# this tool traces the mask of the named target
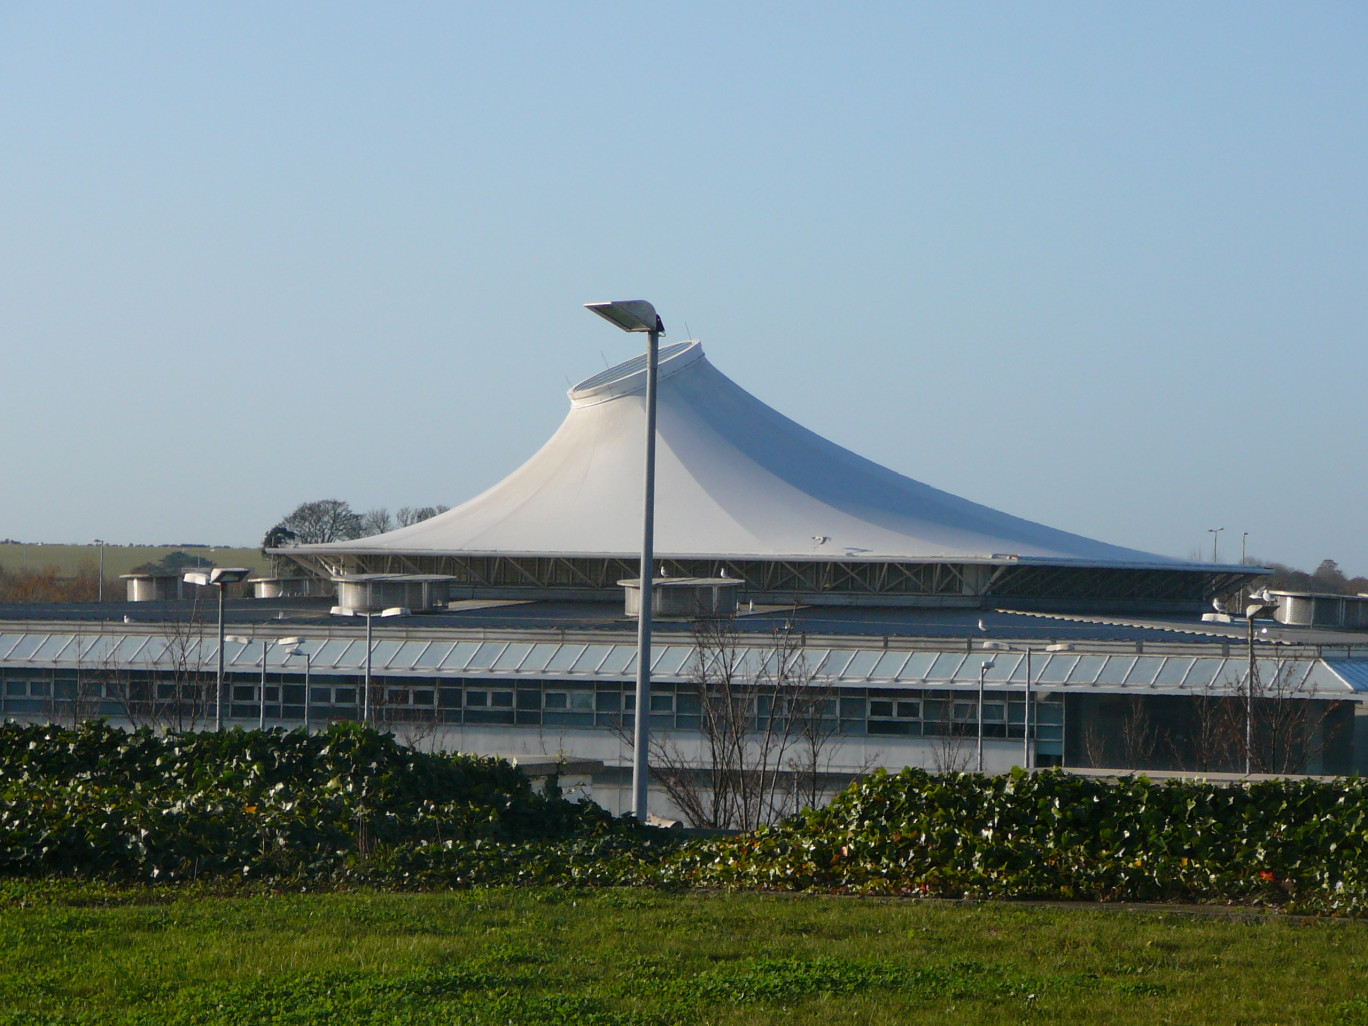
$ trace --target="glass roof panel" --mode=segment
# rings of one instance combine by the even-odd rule
[[[63,649],[67,648],[72,643],[74,636],[70,634],[54,634],[48,636],[31,657],[40,660],[55,660]]]
[[[1085,655],[1079,657],[1077,662],[1068,675],[1065,683],[1074,684],[1090,684],[1094,682],[1106,663],[1106,656]]]
[[[405,641],[400,646],[395,656],[391,661],[391,665],[395,667],[413,667],[422,654],[430,647],[431,643],[424,641]]]
[[[532,650],[522,663],[522,672],[531,673],[542,673],[546,670],[548,662],[562,646],[558,643],[552,642],[548,643],[536,643],[532,645]]]
[[[672,677],[687,675],[691,657],[695,651],[691,646],[677,645],[671,645],[663,648],[653,661],[652,673]]]
[[[216,659],[217,645],[216,639],[212,642],[205,640],[197,639],[185,648],[185,661],[187,666],[199,667],[204,665],[211,655]]]
[[[1023,653],[1005,652],[985,652],[984,655],[992,655],[995,665],[989,669],[985,676],[985,683],[994,683],[1025,682],[1025,657]]]
[[[927,677],[934,680],[953,680],[959,668],[963,663],[966,657],[965,653],[942,653],[937,655],[934,662],[928,672]],[[975,668],[975,677],[978,672]]]
[[[348,667],[364,668],[366,646],[363,640],[350,640],[344,642],[345,646],[337,660],[335,666],[339,668]]]
[[[114,658],[121,662],[132,661],[136,655],[147,643],[151,639],[141,636],[127,636],[120,642],[114,654]]]
[[[1035,668],[1036,672],[1035,683],[1042,684],[1062,684],[1077,663],[1078,657],[1071,654],[1050,654],[1045,656]]]
[[[849,650],[832,650],[828,658],[822,666],[822,672],[828,676],[837,677],[843,676],[845,668],[850,662],[855,654]]]
[[[885,652],[875,665],[869,675],[871,679],[889,680],[897,678],[910,657],[908,652]]]
[[[1135,659],[1135,664],[1128,673],[1123,683],[1130,685],[1148,685],[1153,683],[1155,677],[1161,668],[1165,657],[1151,656],[1140,656]]]
[[[486,642],[481,644],[466,664],[466,670],[484,670],[491,669],[498,658],[509,644],[505,642]]]
[[[810,671],[815,676],[820,674],[824,675],[830,673],[830,668],[832,649],[818,649],[814,648],[807,651],[807,658]]]
[[[402,644],[401,642],[390,640],[383,640],[374,643],[371,654],[371,661],[373,670],[378,667],[390,668]],[[362,647],[364,654],[364,641]]]
[[[241,643],[228,640],[225,644],[225,665],[236,667],[256,667],[260,666],[261,646],[256,643]]]
[[[451,671],[459,671],[464,669],[471,658],[479,648],[479,643],[461,641],[456,644],[442,661],[440,665],[441,669]]]
[[[23,640],[25,636],[24,634],[0,634],[0,659],[7,657],[17,644]]]
[[[442,665],[454,646],[452,642],[446,641],[436,641],[425,644],[426,646],[413,662],[413,668],[436,668]],[[418,642],[408,644],[424,644]]]
[[[350,640],[344,639],[332,639],[325,642],[314,659],[315,667],[328,667],[335,666],[350,644]]]
[[[17,659],[28,659],[38,650],[48,637],[48,634],[30,634],[23,636],[10,654],[10,658]],[[139,643],[145,639],[138,638]]]
[[[882,650],[858,650],[842,672],[842,679],[866,679],[884,654]]]
[[[932,652],[914,652],[899,674],[899,679],[908,681],[925,679],[937,660],[937,654]]]
[[[493,668],[500,671],[509,672],[515,672],[531,652],[533,646],[528,643],[509,643],[495,662]]]
[[[571,673],[591,673],[596,671],[599,665],[611,651],[612,646],[601,644],[592,644],[587,646],[581,655],[570,668]]]
[[[579,644],[563,644],[547,663],[546,670],[553,672],[567,672],[583,652],[586,646]]]
[[[747,648],[739,652],[732,669],[732,677],[734,681],[744,680],[753,678],[762,672],[764,660],[765,651]]]
[[[1315,664],[1313,660],[1295,659],[1275,659],[1257,658],[1256,663],[1259,685],[1273,697],[1304,692],[1311,689],[1311,673]],[[1245,662],[1247,674],[1247,659]]]
[[[160,666],[175,666],[180,662],[172,642],[164,638],[152,638],[137,656],[138,661]]]
[[[108,659],[121,638],[107,635],[96,635],[88,637],[88,643],[82,656],[85,662],[91,664],[97,664]],[[3,657],[6,647],[4,638],[0,636],[0,657]]]
[[[1216,680],[1224,665],[1225,660],[1220,658],[1199,658],[1194,661],[1194,665],[1184,682],[1184,687],[1200,689],[1211,686]]]
[[[1190,658],[1171,656],[1166,658],[1156,678],[1156,685],[1175,686],[1182,684],[1187,674],[1192,667],[1194,660]]]
[[[1098,675],[1096,683],[1106,685],[1118,685],[1124,682],[1137,657],[1129,655],[1108,657],[1105,665]]]
[[[614,645],[612,651],[600,667],[598,672],[605,674],[619,675],[623,673],[629,664],[635,665],[636,648],[634,644]]]
[[[955,680],[977,683],[979,671],[982,664],[993,657],[993,653],[976,651],[964,655],[962,662],[956,672]],[[989,679],[985,673],[985,682]]]

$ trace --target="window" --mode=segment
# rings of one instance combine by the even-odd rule
[[[918,735],[921,731],[920,721],[922,709],[920,699],[905,693],[883,691],[874,693],[879,697],[871,697],[868,702],[868,733],[883,735]]]

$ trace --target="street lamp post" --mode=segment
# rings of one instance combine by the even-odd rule
[[[1255,655],[1255,637],[1254,622],[1257,617],[1267,616],[1277,609],[1279,604],[1271,599],[1266,588],[1251,596],[1251,601],[1246,605],[1248,665],[1247,670],[1245,722],[1245,775],[1252,773],[1252,754],[1254,742],[1253,709],[1255,698],[1256,666]]]
[[[266,688],[266,679],[268,647],[270,640],[264,637],[260,639],[262,648],[259,700],[258,704],[259,708],[258,730],[265,730]],[[225,640],[249,645],[254,639],[248,636],[228,635]]]
[[[1207,529],[1213,536],[1213,563],[1219,562],[1218,557],[1218,535],[1226,529],[1223,527],[1212,529]]]
[[[977,769],[981,775],[984,771],[984,715],[983,711],[985,694],[985,678],[987,670],[995,666],[995,660],[990,658],[982,661],[980,667],[978,689]]]
[[[285,657],[302,656],[306,661],[304,688],[304,717],[303,728],[306,736],[310,733],[311,719],[311,654],[303,648],[303,639],[299,637],[287,637],[278,639],[275,644],[286,647]]]
[[[215,703],[215,731],[222,731],[222,701],[224,681],[224,589],[227,584],[235,583],[245,579],[250,572],[250,568],[234,567],[217,567],[209,570],[188,572],[184,574],[184,582],[200,586],[216,586],[218,590],[218,636],[217,673]]]
[[[1032,766],[1031,729],[1032,685],[1032,656],[1034,651],[1042,651],[1048,653],[1071,651],[1073,646],[1067,643],[1052,643],[1038,649],[1028,645],[1016,645],[999,641],[984,641],[981,647],[986,650],[1024,652],[1026,657],[1026,676],[1024,690],[1023,747],[1023,769],[1030,770]]]
[[[103,603],[103,589],[105,570],[104,556],[105,540],[98,538],[94,540],[99,546],[99,578],[97,586],[97,601]]]
[[[372,623],[373,618],[404,617],[410,615],[410,610],[404,607],[390,607],[380,611],[352,609],[335,605],[330,611],[332,615],[363,616],[366,622],[366,654],[362,711],[362,722],[369,725],[371,718],[371,691],[373,634]]]
[[[587,308],[625,331],[646,333],[647,337],[646,370],[646,415],[645,470],[638,620],[638,646],[634,728],[633,813],[638,823],[645,824],[648,819],[650,679],[650,663],[653,604],[653,544],[657,369],[659,337],[665,333],[663,323],[651,303],[642,300],[584,304]]]

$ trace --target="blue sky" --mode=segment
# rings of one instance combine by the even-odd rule
[[[721,371],[802,424],[908,475],[1010,512],[1115,543],[1183,557],[1210,552],[1208,528],[1223,527],[1221,559],[1236,559],[1246,530],[1252,555],[1311,568],[1324,557],[1367,575],[1364,390],[1368,377],[1368,8],[1361,4],[351,4],[5,4],[0,10],[0,340],[6,384],[0,406],[0,534],[24,540],[250,543],[301,500],[337,496],[360,508],[461,502],[530,456],[564,416],[566,385],[634,353],[635,342],[580,309],[587,299],[648,297],[663,314],[671,340],[697,335]]]

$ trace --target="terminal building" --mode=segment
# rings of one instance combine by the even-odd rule
[[[696,340],[661,349],[658,414],[656,642],[652,652],[651,730],[681,773],[708,774],[710,698],[722,683],[744,684],[750,731],[808,699],[786,772],[797,805],[803,773],[829,791],[876,767],[977,770],[1003,772],[1015,765],[1105,770],[1352,773],[1368,770],[1368,632],[1343,612],[1336,624],[1203,616],[1216,600],[1236,609],[1266,569],[1170,559],[1046,527],[949,494],[858,457],[769,408],[715,369]],[[0,608],[0,716],[74,721],[94,714],[171,729],[211,726],[217,713],[231,726],[312,726],[365,716],[414,743],[577,767],[595,800],[618,812],[629,803],[636,611],[644,436],[644,361],[638,357],[572,387],[566,420],[542,449],[492,489],[431,520],[367,539],[273,550],[299,570],[226,605],[225,692],[216,702],[217,604],[210,588],[123,604]],[[797,753],[816,735],[821,750],[803,763]]]

